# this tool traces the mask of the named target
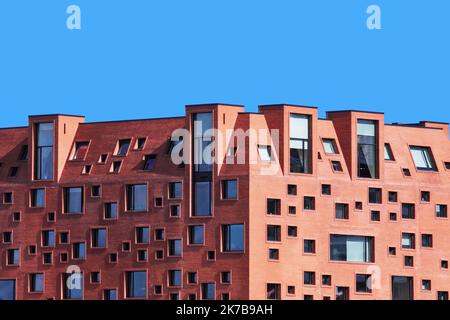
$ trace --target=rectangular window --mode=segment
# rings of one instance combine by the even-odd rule
[[[92,229],[91,239],[92,243],[92,248],[106,248],[107,244],[107,229],[105,228],[98,228],[96,229]]]
[[[305,239],[304,240],[304,253],[314,254],[316,251],[316,247],[315,240]]]
[[[131,139],[123,139],[118,141],[117,150],[116,155],[120,156],[124,156],[127,155],[131,141]]]
[[[433,246],[433,235],[431,234],[422,234],[422,247],[427,248],[432,248]]]
[[[197,284],[198,280],[198,276],[197,272],[188,272],[187,275],[188,280],[187,278],[188,285],[189,284]]]
[[[45,205],[45,189],[41,188],[42,189],[32,189],[31,192],[31,207],[36,208],[43,208]]]
[[[182,251],[182,243],[181,239],[172,239],[168,241],[169,250],[168,251],[168,256],[171,257],[181,257]]]
[[[44,290],[44,277],[43,273],[35,273],[29,275],[29,291],[32,293],[42,293]]]
[[[147,201],[148,203],[147,196],[148,193],[147,188],[147,184],[135,184],[131,185],[126,185],[126,205],[127,211],[147,211]]]
[[[10,231],[6,231],[4,232],[3,233],[3,237],[2,241],[4,244],[8,244],[12,243],[13,239],[12,241],[12,232]]]
[[[415,234],[413,233],[402,233],[402,248],[405,249],[414,249],[415,247]]]
[[[280,242],[281,240],[281,226],[279,225],[267,225],[267,241],[273,241]]]
[[[18,249],[8,249],[7,252],[7,265],[10,266],[18,266],[20,261],[20,250]]]
[[[69,188],[64,188],[64,213],[71,214],[79,214],[83,213],[84,201],[84,188],[82,187],[67,187]]]
[[[403,203],[402,206],[402,218],[405,219],[415,219],[415,204],[407,203]]]
[[[24,161],[28,160],[28,145],[23,145],[21,148],[21,150],[19,154],[18,160],[20,161]]]
[[[42,231],[42,246],[45,247],[54,247],[55,245],[55,234],[54,230],[46,230]]]
[[[397,219],[397,213],[393,212],[390,212],[389,217],[390,215],[390,220],[392,221],[396,221]]]
[[[321,191],[322,195],[331,195],[331,185],[329,184],[322,184],[321,187]]]
[[[222,272],[221,273],[221,283],[224,284],[231,284],[231,272],[229,271],[224,271]]]
[[[289,124],[290,130],[290,172],[295,173],[311,173],[311,152],[310,129],[310,116],[306,115],[296,114],[290,114],[290,120]]]
[[[86,244],[83,242],[77,242],[72,244],[72,253],[73,259],[84,260],[86,257]]]
[[[148,244],[149,242],[149,227],[136,227],[136,243],[139,244]]]
[[[382,189],[380,188],[369,188],[369,203],[374,204],[381,204],[382,202]]]
[[[349,206],[348,204],[340,203],[336,203],[335,206],[335,218],[338,219],[349,219]]]
[[[82,299],[83,297],[83,275],[80,273],[63,273],[62,281],[63,293],[63,299]],[[73,283],[75,283],[78,285],[74,285],[68,286]]]
[[[421,201],[424,202],[430,202],[430,199],[431,195],[429,191],[421,191]]]
[[[335,235],[330,235],[330,259],[333,261],[362,262],[374,262],[374,237],[366,236]]]
[[[340,161],[333,161],[335,160],[331,161],[332,165],[332,168],[334,172],[343,172],[343,169],[341,164]]]
[[[336,288],[336,300],[349,300],[349,288],[347,287],[343,287],[339,286],[337,287]]]
[[[147,273],[144,271],[130,271],[125,273],[126,289],[126,298],[146,298],[147,286]]]
[[[100,197],[101,195],[101,186],[99,185],[93,185],[91,188],[91,196],[94,197]]]
[[[413,300],[413,291],[414,290],[413,283],[413,278],[411,277],[399,276],[393,276],[392,279],[392,299],[395,300]]]
[[[395,161],[391,147],[389,143],[385,143],[384,148],[384,160],[389,161]]]
[[[104,292],[104,300],[117,300],[117,290],[115,289],[105,289]]]
[[[138,138],[136,141],[135,146],[135,150],[143,150],[146,142],[147,138]]]
[[[204,226],[202,225],[192,225],[194,226],[189,226],[188,233],[189,231],[189,244],[194,245],[200,245],[204,244]]]
[[[358,166],[358,177],[367,178],[371,178],[373,179],[378,178],[378,152],[377,137],[376,130],[377,122],[372,120],[361,120],[360,118],[357,122]]]
[[[397,192],[389,191],[388,194],[388,201],[394,203],[396,203],[398,200],[398,194]]]
[[[223,180],[222,183],[222,199],[231,200],[236,200],[237,198],[237,180],[235,179],[231,180]]]
[[[212,113],[208,112],[202,113],[195,113],[192,118],[193,118],[193,125],[194,131],[193,135],[194,141],[194,155],[193,153],[194,161],[194,172],[212,172],[212,132],[213,124]]]
[[[266,296],[268,300],[279,300],[281,297],[281,284],[275,283],[267,283],[266,288]]]
[[[195,181],[194,200],[195,205],[194,210],[194,216],[211,216],[212,210],[212,185],[211,181]]]
[[[4,192],[3,197],[3,203],[6,204],[12,204],[13,202],[13,193],[11,192]]]
[[[148,261],[148,254],[147,249],[141,249],[137,251],[137,261],[140,262],[144,262]]]
[[[202,300],[214,300],[215,298],[215,283],[202,283],[201,286],[202,296]]]
[[[244,224],[228,224],[226,225],[222,225],[222,248],[224,252],[240,252],[244,251]]]
[[[142,170],[146,171],[150,171],[154,170],[156,162],[156,160],[157,156],[153,154],[149,155],[145,155],[144,160],[144,162]]]
[[[60,244],[68,244],[69,242],[69,232],[65,231],[66,232],[60,232],[60,235],[59,240]]]
[[[89,144],[89,142],[76,142],[75,144],[75,148],[73,152],[72,160],[84,160],[86,156],[88,150]]]
[[[173,182],[169,183],[169,198],[172,199],[180,199],[182,196],[182,183],[180,182]]]
[[[117,219],[117,208],[118,210],[117,202],[111,202],[109,203],[105,203],[104,205],[104,209],[105,219]]]
[[[281,200],[279,199],[274,199],[268,198],[267,201],[267,214],[270,215],[280,215],[281,213]]]
[[[315,197],[307,196],[305,196],[304,199],[304,210],[315,210]]]
[[[304,285],[315,285],[315,272],[305,271],[304,274]]]
[[[449,295],[448,291],[438,291],[437,294],[437,300],[441,301],[445,301],[449,300]]]
[[[334,139],[323,139],[323,144],[324,150],[326,154],[338,154],[336,144]]]
[[[437,171],[436,165],[433,156],[431,149],[432,148],[426,147],[410,146],[410,150],[417,170],[424,171]]]
[[[372,291],[372,280],[371,275],[361,274],[356,274],[356,292],[363,293],[371,293]]]
[[[182,274],[181,270],[169,270],[168,273],[168,286],[171,287],[181,287],[182,285]]]
[[[440,218],[447,218],[447,205],[439,204],[437,204],[436,207],[436,216]]]
[[[35,125],[35,155],[34,172],[34,176],[35,180],[51,180],[53,177],[53,148],[54,134],[53,132],[54,128],[53,123],[39,123]]]

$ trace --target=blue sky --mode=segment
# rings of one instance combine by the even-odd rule
[[[450,73],[450,51],[448,14],[450,10],[450,1],[446,0],[383,0],[107,0],[1,0],[0,8],[0,127],[26,125],[28,114],[69,113],[85,115],[89,121],[176,116],[183,115],[185,104],[216,102],[244,104],[247,111],[256,111],[258,104],[287,103],[319,106],[322,117],[325,111],[350,108],[386,112],[386,122],[409,122],[423,120],[450,121],[449,77]],[[380,5],[382,14],[382,30],[371,31],[366,28],[366,9],[371,4]],[[66,27],[66,8],[72,4],[80,5],[82,15],[82,29],[69,31]]]

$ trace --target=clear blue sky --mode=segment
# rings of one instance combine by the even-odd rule
[[[450,1],[442,0],[227,0],[1,0],[0,8],[0,127],[26,125],[28,114],[69,113],[86,115],[88,121],[173,116],[184,115],[184,104],[216,102],[244,104],[247,111],[256,111],[258,104],[285,103],[312,105],[321,107],[321,116],[327,110],[351,108],[386,112],[386,122],[407,122],[423,120],[450,121],[450,32],[449,15]],[[366,8],[371,4],[378,4],[382,11],[382,31],[369,31],[366,27]],[[66,8],[71,4],[80,5],[82,14],[82,30],[70,32],[66,27]]]

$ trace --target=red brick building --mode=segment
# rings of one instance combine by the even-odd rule
[[[246,113],[242,106],[211,104],[187,106],[185,117],[89,123],[79,116],[57,115],[30,116],[28,127],[0,129],[0,299],[345,299],[447,299],[450,286],[448,263],[450,256],[450,224],[447,214],[450,191],[450,149],[448,123],[424,122],[416,124],[384,124],[384,114],[349,110],[328,113],[326,119],[318,119],[317,108],[287,105],[260,106],[258,113]],[[216,129],[225,136],[227,131],[279,131],[277,136],[244,137],[244,144],[233,145],[234,136],[222,143],[209,134],[208,128]],[[188,160],[204,153],[216,141],[212,157],[216,159],[212,164],[191,162],[173,163],[171,155],[176,148],[184,145],[183,156]],[[188,129],[191,135],[177,141],[170,140],[173,131],[181,128]],[[243,163],[217,161],[223,153],[228,160],[243,157]]]

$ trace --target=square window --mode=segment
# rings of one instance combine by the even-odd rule
[[[389,216],[391,221],[397,221],[397,213],[393,212],[390,212]]]
[[[182,243],[181,239],[170,239],[168,242],[168,257],[181,257],[182,253]]]
[[[329,184],[322,184],[321,189],[322,189],[321,191],[322,195],[331,195],[331,185]]]
[[[380,211],[371,211],[371,221],[375,221],[379,222],[380,220]]]
[[[432,248],[433,246],[433,235],[431,234],[422,234],[422,247],[427,248]]]
[[[436,207],[436,217],[441,218],[447,218],[447,205],[439,204],[437,204]]]
[[[322,275],[322,285],[325,286],[331,286],[332,284],[332,276],[330,275]]]
[[[169,270],[168,273],[168,286],[171,287],[180,287],[182,284],[182,274],[181,270]]]
[[[13,222],[20,222],[21,220],[21,213],[19,212],[15,212],[12,214],[12,218]]]
[[[289,206],[288,209],[288,213],[291,215],[295,215],[296,213],[296,207],[294,206]]]
[[[63,188],[64,200],[64,213],[69,214],[79,214],[83,213],[84,209],[84,188],[82,187],[66,187],[68,188]]]
[[[449,295],[448,291],[438,291],[437,294],[437,300],[442,301],[449,300]]]
[[[289,285],[288,284],[287,290],[287,294],[291,295],[295,295],[295,286]]]
[[[336,203],[335,206],[335,218],[337,219],[341,219],[348,220],[349,218],[349,211],[348,204],[342,203]]]
[[[108,239],[108,233],[106,228],[96,228],[91,230],[91,247],[94,248],[105,248],[107,247]]]
[[[222,183],[222,199],[231,200],[236,200],[237,198],[237,180],[235,179],[231,180],[223,180]]]
[[[162,285],[154,285],[154,294],[157,295],[161,295],[162,293]]]
[[[425,291],[430,291],[431,289],[431,280],[422,280],[422,284],[421,289]]]
[[[297,226],[289,226],[287,227],[288,237],[297,237]]]
[[[355,201],[355,210],[363,210],[363,203],[360,201]]]
[[[189,243],[191,245],[203,245],[204,243],[204,233],[205,233],[204,229],[204,225],[193,225],[188,227]]]
[[[374,204],[381,204],[382,202],[382,189],[380,188],[369,188],[369,203]]]
[[[100,276],[100,272],[98,271],[94,271],[92,272],[91,273],[91,283],[94,284],[100,284],[101,280]]]
[[[91,189],[91,196],[94,197],[100,197],[101,195],[101,186],[99,185],[93,185]]]
[[[430,202],[430,192],[428,191],[421,191],[421,201],[424,202]]]
[[[148,253],[147,249],[139,249],[137,252],[137,261],[140,262],[144,262],[148,261]]]
[[[279,225],[267,225],[267,241],[271,241],[280,242],[281,240],[281,226]]]
[[[266,296],[268,300],[280,300],[281,296],[281,284],[277,283],[267,283],[266,288]]]
[[[131,243],[129,241],[126,241],[122,242],[122,251],[125,252],[130,252],[131,250]]]
[[[267,214],[270,215],[281,215],[281,200],[279,199],[272,199],[268,198],[267,201]]]
[[[414,266],[413,257],[411,256],[405,256],[404,259],[404,266],[407,267],[412,267]]]
[[[410,177],[411,175],[410,170],[406,168],[403,168],[402,171],[404,176],[406,177]]]
[[[289,195],[295,195],[293,196],[297,195],[297,185],[292,184],[288,184],[287,189],[288,196]]]
[[[388,201],[391,202],[396,203],[398,200],[398,194],[397,192],[389,191],[388,194]]]
[[[196,272],[188,272],[187,275],[187,280],[188,284],[197,284],[198,282],[198,273]]]
[[[230,293],[222,293],[222,300],[230,300]]]
[[[210,261],[215,261],[216,259],[216,252],[214,251],[208,251],[207,254],[207,260]]]
[[[304,248],[303,252],[305,253],[314,254],[316,252],[316,248],[315,241],[316,240],[304,239]]]
[[[304,199],[304,210],[315,210],[315,197],[307,196],[305,196]]]
[[[396,248],[394,247],[389,247],[388,249],[389,255],[394,256],[396,255]]]
[[[315,285],[315,272],[307,271],[305,271],[304,274],[304,285]]]
[[[334,139],[323,139],[323,144],[324,150],[326,154],[337,154],[337,147]]]
[[[157,155],[153,154],[149,154],[151,155],[145,155],[144,157],[144,161],[142,169],[144,171],[150,171],[154,170],[156,163]]]
[[[169,183],[169,198],[172,199],[181,199],[182,197],[182,183],[180,182],[173,182]]]
[[[450,170],[450,162],[446,162],[448,161],[444,162],[444,165],[447,170]]]
[[[155,253],[155,259],[158,260],[162,260],[164,257],[164,251],[162,250],[157,250]]]
[[[343,169],[340,161],[336,161],[335,160],[331,161],[333,171],[336,172],[343,172]]]
[[[31,195],[30,201],[31,199],[30,207],[35,208],[43,208],[45,205],[45,189],[41,188],[42,189],[32,189],[30,192],[30,197]]]
[[[136,243],[139,244],[149,244],[149,234],[150,230],[149,227],[145,226],[135,227],[136,237]]]
[[[54,247],[55,245],[55,231],[53,230],[46,230],[42,231],[42,246],[45,247]]]
[[[44,252],[43,255],[43,264],[48,265],[53,263],[53,253],[51,252]]]
[[[415,219],[415,204],[407,203],[403,203],[402,206],[402,218],[405,219]]]
[[[279,260],[279,249],[273,248],[269,248],[269,260]]]
[[[365,293],[371,293],[372,291],[372,280],[371,275],[361,274],[356,274],[356,292]]]

